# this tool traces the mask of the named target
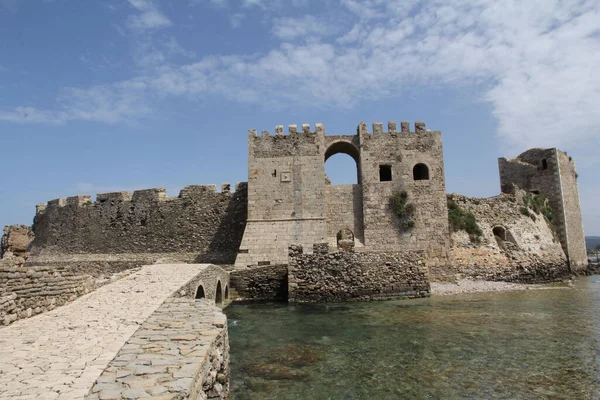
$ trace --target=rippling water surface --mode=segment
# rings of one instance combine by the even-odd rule
[[[600,399],[600,275],[576,279],[575,287],[462,295],[424,299],[365,303],[302,305],[271,303],[233,305],[227,308],[231,351],[232,399]]]

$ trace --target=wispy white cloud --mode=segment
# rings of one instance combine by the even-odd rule
[[[314,16],[310,15],[297,18],[293,17],[274,18],[272,31],[274,35],[284,40],[292,40],[296,38],[304,38],[312,36],[325,36],[334,34],[339,31],[336,25],[330,23],[330,21],[321,20]]]
[[[261,55],[208,56],[198,62],[178,66],[165,63],[165,48],[144,52],[156,68],[132,80],[85,89],[70,89],[77,93],[77,104],[61,99],[56,112],[36,110],[37,117],[26,121],[39,122],[81,118],[116,123],[149,114],[153,106],[152,99],[168,96],[185,96],[191,99],[199,96],[219,95],[239,101],[293,106],[297,103],[340,108],[354,107],[361,101],[395,96],[405,87],[478,84],[483,88],[478,101],[489,102],[499,123],[499,136],[507,145],[516,147],[582,145],[598,134],[600,115],[596,110],[600,100],[600,76],[594,68],[600,64],[599,11],[595,0],[578,0],[567,3],[556,0],[537,2],[478,0],[433,0],[416,6],[416,0],[341,0],[341,5],[347,12],[342,23],[334,19],[325,23],[316,16],[273,19],[273,34],[284,41],[313,37],[300,43],[283,43]],[[156,10],[152,3],[132,0],[132,5],[139,11]],[[247,7],[261,7],[278,0],[244,0]],[[0,115],[0,119],[14,120],[19,113],[14,110]],[[348,15],[353,15],[354,23],[347,25]],[[345,31],[334,31],[337,26],[346,26]]]
[[[193,6],[199,6],[209,4],[218,8],[224,8],[228,6],[229,4],[228,0],[189,0],[189,4]]]
[[[241,13],[234,13],[230,18],[230,22],[232,27],[235,28],[239,28],[241,25],[246,16],[245,14]]]
[[[64,89],[58,99],[58,107],[53,110],[43,110],[35,107],[25,106],[17,107],[11,110],[0,110],[0,121],[6,121],[16,123],[61,124],[73,120],[91,121],[112,124],[120,123],[135,124],[137,119],[149,115],[152,111],[147,89],[148,83],[141,79],[132,80],[109,85],[99,85],[84,89],[76,88],[70,88]]]
[[[0,110],[0,121],[6,121],[16,123],[25,123],[48,124],[57,124],[65,122],[67,119],[67,113],[45,110],[41,110],[34,107],[21,106],[10,110]]]
[[[255,7],[266,8],[269,1],[270,0],[241,0],[243,6],[246,7]]]
[[[95,54],[91,52],[87,51],[79,55],[79,61],[87,68],[95,72],[111,70],[123,66],[122,62],[116,60],[111,57],[101,54]]]
[[[149,0],[128,0],[130,5],[134,7],[139,13],[130,16],[127,23],[127,26],[134,31],[143,32],[149,30],[153,30],[166,27],[172,24],[171,20],[163,13],[153,1]]]
[[[194,51],[188,50],[181,46],[175,37],[170,36],[164,40],[162,44],[165,49],[170,56],[177,55],[192,59],[196,58],[196,52]]]

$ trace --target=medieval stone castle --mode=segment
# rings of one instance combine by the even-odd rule
[[[429,280],[471,276],[493,279],[538,281],[585,268],[587,263],[574,160],[558,149],[532,149],[514,159],[499,159],[501,194],[489,199],[471,199],[463,196],[446,194],[441,132],[428,130],[423,122],[416,122],[412,132],[408,122],[389,122],[385,132],[381,123],[374,123],[370,132],[364,122],[359,125],[356,134],[327,136],[321,123],[312,132],[309,125],[290,125],[286,135],[282,126],[276,126],[275,133],[248,131],[248,182],[238,184],[232,193],[229,184],[223,184],[219,193],[215,185],[194,185],[184,188],[177,198],[168,198],[164,189],[99,194],[94,202],[88,194],[59,199],[38,206],[33,226],[34,238],[27,248],[27,263],[46,265],[78,265],[80,270],[96,274],[121,271],[132,266],[160,262],[203,262],[229,266],[233,270],[271,271],[284,266],[276,275],[286,275],[289,298],[299,301],[426,295]],[[347,154],[356,161],[358,183],[353,185],[330,185],[323,168],[327,159],[337,153]],[[370,280],[340,291],[336,289],[337,274],[322,276],[331,265],[319,257],[328,253],[337,265],[356,264]],[[464,213],[474,215],[479,231],[477,240],[457,227],[449,226],[449,200]],[[321,282],[329,282],[324,298],[320,292],[311,279],[295,276],[318,269]],[[542,199],[552,212],[551,221],[527,201],[533,197]],[[399,215],[392,200],[400,196],[407,215]],[[4,240],[7,253],[11,231],[16,236],[18,228],[8,228]]]
[[[90,400],[144,398],[226,399],[229,392],[229,348],[226,318],[219,307],[229,299],[279,299],[291,302],[353,301],[430,296],[432,282],[465,278],[532,283],[557,280],[585,270],[587,261],[574,161],[558,149],[532,149],[513,159],[499,159],[501,194],[490,198],[472,198],[446,193],[441,132],[427,130],[424,123],[416,122],[412,132],[408,122],[390,123],[385,133],[381,123],[374,123],[371,133],[363,122],[353,135],[327,135],[321,123],[312,132],[309,125],[290,126],[288,135],[277,125],[275,133],[248,131],[248,182],[238,184],[232,192],[230,185],[194,185],[183,188],[177,198],[168,198],[164,189],[98,194],[94,202],[88,194],[58,199],[38,205],[33,226],[6,226],[0,248],[0,325],[0,340],[3,350],[0,360],[0,397],[86,399]],[[357,164],[358,184],[331,186],[324,171],[325,160],[337,153],[349,154]],[[37,314],[41,316],[13,324]]]

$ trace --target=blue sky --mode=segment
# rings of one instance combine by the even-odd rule
[[[172,197],[185,185],[245,181],[247,177],[247,129],[274,131],[275,125],[323,122],[328,134],[355,132],[358,123],[424,120],[428,128],[443,131],[447,190],[474,196],[492,196],[499,192],[497,156],[513,157],[531,147],[558,147],[569,152],[577,162],[586,235],[600,235],[599,180],[600,118],[600,4],[598,0],[562,1],[432,0],[188,0],[154,1],[0,0],[0,157],[2,165],[0,192],[0,224],[31,223],[37,202],[78,194],[165,186]],[[354,166],[349,157],[335,156],[325,166],[335,184],[355,179]]]

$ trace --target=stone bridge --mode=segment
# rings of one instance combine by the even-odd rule
[[[23,319],[0,329],[0,399],[124,399],[157,396],[164,399],[181,398],[220,398],[228,394],[228,352],[226,319],[218,305],[227,299],[229,291],[229,274],[219,267],[208,264],[156,264],[142,267],[139,271],[81,297],[66,305],[28,319]]]

